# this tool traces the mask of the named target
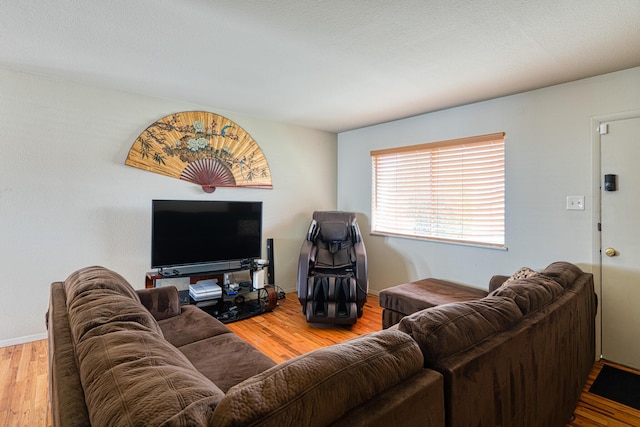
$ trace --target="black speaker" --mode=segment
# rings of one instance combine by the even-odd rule
[[[274,243],[273,238],[267,238],[267,258],[268,262],[267,271],[267,283],[271,285],[275,285],[274,254]]]

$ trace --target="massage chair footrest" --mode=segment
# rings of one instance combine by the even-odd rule
[[[313,301],[307,301],[306,312],[306,318],[309,323],[323,323],[346,324],[352,324],[356,323],[358,316],[358,310],[356,302],[326,302],[322,303]]]

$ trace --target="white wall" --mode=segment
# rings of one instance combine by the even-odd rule
[[[640,109],[640,67],[593,78],[369,127],[338,134],[338,209],[358,212],[369,258],[370,287],[374,291],[411,280],[429,277],[446,279],[486,289],[493,274],[510,274],[523,265],[539,270],[552,262],[562,260],[575,263],[590,272],[593,266],[593,246],[597,208],[592,205],[593,176],[591,117]],[[369,235],[371,211],[371,179],[370,150],[485,134],[506,131],[506,237],[507,251],[407,239]],[[565,209],[567,195],[585,195],[586,211],[569,211]]]
[[[336,135],[243,116],[207,107],[145,97],[28,74],[0,69],[0,251],[1,267],[0,290],[4,302],[0,315],[0,347],[44,337],[50,282],[64,279],[76,269],[90,265],[103,265],[120,273],[136,288],[143,288],[145,273],[150,270],[150,205],[153,198],[180,199],[263,200],[263,238],[274,237],[276,283],[288,291],[295,290],[298,253],[313,210],[336,209]],[[213,194],[206,194],[197,185],[123,165],[135,138],[151,123],[171,113],[189,110],[205,110],[228,117],[249,132],[264,152],[272,173],[273,190],[219,188]]]

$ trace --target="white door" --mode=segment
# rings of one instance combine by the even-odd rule
[[[601,256],[602,287],[600,304],[602,320],[602,355],[605,359],[638,369],[640,369],[640,117],[608,122],[608,133],[601,135]],[[617,175],[617,191],[606,191],[605,174]]]

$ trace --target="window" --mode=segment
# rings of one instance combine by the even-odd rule
[[[372,230],[374,234],[392,235],[497,247],[504,247],[504,132],[488,135],[403,147],[372,151]]]

